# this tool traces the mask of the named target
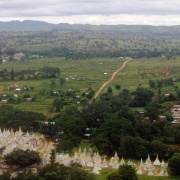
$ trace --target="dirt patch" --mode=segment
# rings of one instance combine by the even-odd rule
[[[162,73],[163,74],[167,76],[168,76],[172,73],[168,70],[163,70]]]
[[[180,150],[180,144],[176,144],[178,145],[170,145],[171,148]]]

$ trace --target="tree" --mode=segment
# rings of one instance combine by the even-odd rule
[[[37,163],[38,165],[41,161],[41,159],[39,153],[35,151],[28,150],[24,150],[18,149],[19,150],[15,150],[10,153],[6,155],[5,156],[5,162],[10,165],[14,165],[22,167],[24,167]]]
[[[54,149],[51,151],[50,162],[51,164],[55,164],[56,157],[56,153]]]
[[[132,165],[125,165],[127,164],[120,166],[119,169],[119,174],[122,180],[137,180],[138,178],[138,177],[134,168],[135,167],[130,166]]]
[[[55,109],[56,112],[60,112],[60,108],[63,108],[63,100],[59,98],[57,98],[53,100],[53,104],[52,105]]]
[[[161,94],[161,89],[159,89],[158,92],[158,94]]]
[[[0,176],[0,180],[10,180],[11,178],[11,174],[7,172],[3,172]]]
[[[57,67],[43,67],[41,70],[42,73],[44,77],[47,77],[54,78],[60,74],[60,69]]]
[[[68,167],[66,167],[63,165],[57,166],[59,165],[52,164],[54,165],[50,164],[46,166],[38,173],[39,177],[41,177],[45,180],[57,180],[62,179],[62,180],[66,179],[67,175],[67,171]]]
[[[89,173],[86,171],[78,167],[67,167],[63,165],[48,165],[42,169],[39,173],[39,177],[41,177],[45,180],[66,180],[64,179],[73,180],[94,180],[95,178],[95,176],[93,174]]]
[[[155,81],[153,80],[149,80],[149,87],[151,88],[155,88]]]
[[[121,86],[118,84],[114,87],[118,90],[120,90]]]
[[[89,173],[81,168],[77,167],[73,167],[75,168],[70,168],[68,172],[68,173],[70,176],[70,178],[68,179],[73,180],[95,180],[95,176],[91,173]]]
[[[110,176],[109,174],[107,179],[110,180],[121,180],[121,178],[118,172],[115,172],[111,173]]]
[[[6,50],[7,55],[12,56],[15,54],[15,49],[14,48],[10,48]]]
[[[50,86],[53,90],[55,88],[56,84],[55,80],[51,80],[50,82]]]
[[[170,174],[173,176],[179,176],[180,174],[180,153],[174,153],[174,155],[170,158],[168,162],[168,166],[170,171]]]
[[[60,78],[59,81],[59,82],[62,87],[65,83],[66,82],[64,78]]]
[[[139,158],[146,157],[148,152],[147,148],[147,144],[149,144],[145,140],[139,137],[128,136],[124,136],[121,141],[121,143],[119,147],[117,152],[118,152],[119,155],[125,157],[134,158],[138,157]]]
[[[146,89],[148,88],[138,87],[135,92],[131,93],[134,95],[135,95],[134,101],[134,105],[137,106],[142,107],[148,104],[151,100],[151,99],[154,95],[154,93],[150,90]]]
[[[50,138],[52,138],[57,135],[57,134],[59,131],[59,125],[58,127],[57,122],[55,125],[50,123],[46,124],[43,124],[42,122],[41,127],[39,131],[41,133],[45,135]]]
[[[138,178],[137,173],[136,175],[136,170],[130,165],[125,164],[125,165],[120,166],[117,172],[115,172],[111,173],[108,177],[108,180],[137,180]]]
[[[14,70],[13,67],[10,73],[11,79],[12,80],[14,80],[15,76]]]
[[[128,89],[123,89],[121,93],[120,92],[119,96],[128,102],[130,101],[130,94]]]
[[[38,174],[33,174],[33,173],[28,171],[28,173],[25,169],[25,171],[18,173],[16,177],[13,177],[9,179],[12,180],[44,180],[37,175]],[[7,178],[6,180],[8,180]]]
[[[161,141],[159,140],[154,140],[149,143],[149,147],[151,151],[151,155],[152,154],[156,155],[154,154],[158,153],[159,157],[162,158],[169,155],[168,154],[167,151],[168,153],[168,146]]]
[[[14,61],[14,57],[13,56],[9,56],[9,60],[10,62]]]
[[[176,143],[178,143],[176,144],[180,143],[180,126],[176,126],[178,127],[173,127],[173,134],[175,142]]]
[[[92,134],[91,143],[96,146],[99,151],[103,151],[103,153],[108,154],[113,154],[118,148],[121,144],[122,138],[125,136],[130,135],[134,136],[135,135],[135,131],[132,125],[131,121],[124,118],[119,119],[118,117],[114,116],[115,117],[109,116],[108,116],[105,122],[98,128],[94,130]]]
[[[112,88],[110,87],[108,87],[107,92],[111,94],[112,92]]]
[[[34,112],[30,111],[23,111],[19,109],[12,107],[14,106],[5,105],[1,105],[0,108],[0,124],[1,128],[8,128],[10,127],[14,129],[15,130],[19,129],[19,126],[21,126],[24,131],[29,131],[30,127],[33,127],[34,130],[38,130],[39,128],[39,124],[37,121],[46,119],[45,118],[45,116],[41,113]]]
[[[23,97],[24,99],[29,98],[30,98],[30,94],[24,94]]]
[[[61,140],[59,144],[57,146],[57,151],[61,152],[68,151],[68,152],[72,150],[72,149],[76,147],[76,149],[79,145],[81,141],[81,140],[80,138],[76,136],[71,133],[67,134],[63,134],[61,137]]]
[[[161,108],[160,105],[157,103],[151,102],[153,103],[149,103],[145,108],[146,112],[147,110],[146,115],[152,120],[157,120],[158,119],[160,114],[161,114],[161,110],[160,112]]]
[[[178,88],[176,91],[177,98],[180,99],[180,90]]]

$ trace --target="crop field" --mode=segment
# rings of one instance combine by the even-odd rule
[[[109,86],[113,87],[117,84],[121,84],[121,88],[126,88],[132,91],[133,90],[138,86],[149,87],[148,83],[150,79],[155,80],[155,82],[158,78],[159,80],[167,78],[171,78],[175,81],[180,77],[180,64],[179,66],[180,60],[178,56],[176,59],[168,60],[164,60],[160,58],[140,59],[133,59],[128,63],[124,69],[121,70]],[[168,86],[170,87],[163,87],[163,91],[171,91],[175,88],[172,86]],[[174,81],[175,86],[180,87],[180,82],[175,82]]]
[[[84,92],[86,92],[88,88],[92,88],[96,93],[100,87],[111,78],[112,74],[116,71],[122,66],[126,59],[112,58],[97,58],[85,60],[66,60],[63,58],[44,58],[42,59],[31,60],[26,64],[22,64],[18,61],[11,63],[9,62],[1,65],[0,70],[2,70],[5,68],[9,71],[13,68],[15,72],[23,70],[38,70],[45,66],[58,67],[60,68],[60,75],[55,78],[48,78],[26,79],[22,80],[16,79],[14,81],[10,80],[5,81],[1,80],[0,85],[1,94],[10,94],[15,93],[21,96],[26,93],[30,94],[32,96],[36,96],[36,102],[23,102],[19,104],[11,104],[17,107],[24,110],[29,110],[41,112],[47,115],[48,113],[48,109],[52,103],[54,97],[46,96],[40,96],[39,92],[43,90],[64,91],[73,90],[78,91],[76,95],[80,96]],[[163,60],[162,58],[138,59],[131,59],[126,65],[105,88],[102,92],[106,92],[108,87],[111,86],[113,90],[113,94],[119,93],[123,89],[135,90],[138,86],[149,87],[148,83],[150,79],[154,80],[168,78],[172,77],[174,81],[174,86],[163,87],[163,92],[170,91],[170,92],[174,91],[175,86],[180,87],[180,82],[176,81],[180,76],[179,56],[174,59],[168,60]],[[15,85],[19,87],[25,87],[23,86],[33,87],[33,90],[26,92],[11,92],[6,89]],[[60,86],[59,82],[60,77],[66,79],[65,84]],[[121,86],[121,90],[117,91],[115,88],[116,83]],[[56,84],[52,89],[51,85],[51,81],[54,80]],[[158,91],[158,89],[154,89],[154,91]]]
[[[95,90],[96,90],[100,87],[102,83],[108,80],[113,72],[119,67],[121,67],[121,66],[124,61],[125,60],[120,60],[115,58],[113,59],[101,59],[79,60],[66,60],[58,58],[53,58],[55,59],[50,59],[34,60],[30,61],[27,65],[22,65],[17,62],[12,64],[2,64],[1,66],[1,70],[5,68],[10,71],[12,68],[16,71],[31,69],[33,70],[37,69],[37,70],[45,66],[59,67],[61,72],[59,77],[68,78],[67,82],[64,87],[60,87],[63,89],[61,90],[67,89],[72,87],[74,88],[78,88],[79,90],[84,89],[91,87]],[[52,79],[37,79],[35,80],[12,81],[2,81],[0,86],[1,90],[4,86],[9,86],[12,84],[17,84],[20,86],[26,85],[30,86],[34,86],[36,90],[44,88],[47,88],[48,84],[48,82]],[[103,74],[106,73],[108,74]]]
[[[37,102],[26,102],[19,104],[14,105],[18,107],[25,110],[33,110],[47,114],[47,108],[52,104],[53,98],[51,97],[46,97],[39,96],[39,91],[44,90],[49,90],[58,91],[56,90],[65,91],[72,89],[78,91],[79,95],[86,90],[91,87],[95,92],[99,89],[102,84],[108,80],[113,72],[118,68],[122,66],[124,60],[120,60],[116,58],[110,59],[103,59],[77,60],[65,60],[62,58],[55,58],[50,59],[46,59],[31,60],[27,65],[18,63],[20,62],[1,64],[1,69],[2,71],[5,67],[9,72],[13,67],[14,71],[29,70],[36,70],[40,69],[44,66],[60,67],[60,76],[56,78],[36,79],[14,80],[15,81],[9,80],[5,81],[1,80],[0,84],[1,94],[10,94],[15,93],[20,96],[26,93],[37,96]],[[16,86],[21,87],[26,86],[30,87],[34,87],[32,91],[24,92],[10,92],[6,89],[9,87]],[[63,78],[67,80],[63,86],[59,86],[59,78]],[[50,84],[53,79],[56,83],[56,85],[52,90]]]

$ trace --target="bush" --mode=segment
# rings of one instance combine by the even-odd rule
[[[138,178],[138,177],[134,168],[130,165],[123,165],[119,167],[119,174],[122,180],[137,180]]]
[[[111,173],[108,177],[108,180],[137,180],[138,178],[138,177],[134,168],[130,165],[124,165],[120,166],[118,171],[116,172]]]
[[[179,176],[180,174],[180,153],[174,153],[174,155],[169,159],[168,164],[170,172],[171,175],[174,176]]]
[[[114,172],[112,173],[108,176],[108,180],[120,180],[121,178],[118,172]]]

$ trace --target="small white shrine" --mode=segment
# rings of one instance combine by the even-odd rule
[[[137,170],[137,174],[140,175],[145,174],[143,175],[154,176],[168,176],[167,167],[166,163],[165,163],[163,159],[161,163],[159,160],[158,155],[157,153],[155,161],[152,164],[152,162],[149,155],[148,156],[144,164],[142,159],[141,159],[139,167]],[[162,170],[159,170],[160,169]]]

